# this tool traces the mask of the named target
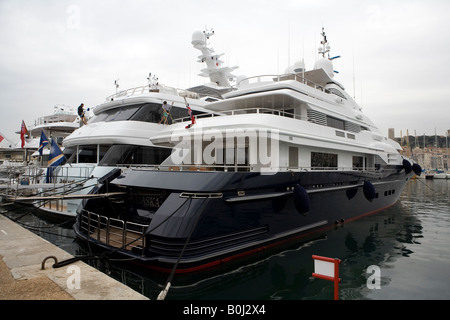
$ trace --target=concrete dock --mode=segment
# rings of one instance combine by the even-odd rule
[[[15,223],[4,216],[0,214],[0,300],[150,300],[138,292],[81,261],[59,268],[53,268],[54,260],[50,259],[46,261],[44,271],[41,267],[43,261],[46,257],[55,256],[59,262],[74,257],[68,253]]]

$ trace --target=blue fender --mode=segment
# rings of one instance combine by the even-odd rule
[[[422,169],[420,165],[416,163],[415,162],[412,166],[412,169],[416,175],[420,176],[422,171]]]
[[[346,193],[348,200],[350,200],[356,196],[358,189],[356,188],[351,188],[353,189],[348,189],[346,192]]]
[[[403,160],[403,168],[405,169],[405,173],[408,174],[412,171],[412,166],[410,162],[408,160],[404,159]]]
[[[371,201],[375,198],[376,194],[376,192],[375,188],[371,182],[369,181],[365,181],[363,187],[363,192],[367,200]]]
[[[302,186],[298,185],[294,187],[293,194],[294,203],[296,208],[299,213],[304,214],[310,211],[310,201],[309,196],[307,192]]]

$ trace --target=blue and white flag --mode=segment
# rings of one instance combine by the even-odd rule
[[[43,130],[41,133],[40,142],[38,150],[40,155],[42,156],[42,153],[45,146],[48,145],[49,142]]]
[[[59,166],[63,162],[65,157],[63,153],[59,147],[56,143],[54,139],[52,139],[49,158],[48,162],[48,166],[50,167],[54,167]]]

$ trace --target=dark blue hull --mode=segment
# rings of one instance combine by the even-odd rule
[[[88,200],[80,208],[77,221],[74,227],[79,238],[134,259],[140,263],[159,270],[171,271],[176,263],[177,272],[190,272],[217,265],[242,256],[323,230],[384,209],[395,204],[408,181],[415,173],[406,173],[402,166],[369,172],[359,171],[332,171],[284,172],[270,175],[248,172],[202,172],[133,170],[115,179],[108,186],[108,191],[123,191],[127,195],[115,203],[107,199]],[[122,243],[112,244],[112,227],[117,221],[121,221],[117,227],[119,231],[129,228],[122,235]]]

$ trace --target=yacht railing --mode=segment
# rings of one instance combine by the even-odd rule
[[[21,175],[21,179],[24,179],[31,183],[69,183],[87,179],[89,178],[94,168],[93,166],[76,166],[72,167],[68,166],[59,166],[54,168],[52,173],[50,177],[49,176],[50,181],[46,181],[47,177],[47,166],[28,166],[23,174]]]
[[[127,250],[137,249],[144,253],[144,249],[146,245],[146,240],[145,233],[149,225],[147,224],[142,224],[126,221],[93,213],[89,211],[83,210],[80,215],[80,229],[88,236],[107,245]]]
[[[204,171],[210,171],[235,172],[239,171],[246,172],[263,172],[268,174],[278,172],[308,172],[327,171],[325,172],[348,171],[375,172],[379,171],[379,167],[368,167],[364,168],[352,167],[292,167],[288,166],[272,167],[266,167],[258,165],[243,165],[237,164],[221,165],[189,164],[183,164],[179,165],[129,165],[129,169],[164,171],[195,171],[199,172]]]
[[[308,120],[308,117],[303,117],[297,114],[292,113],[281,110],[272,109],[268,108],[262,108],[256,107],[254,108],[249,108],[230,110],[225,110],[215,114],[213,113],[209,113],[197,115],[195,117],[196,120],[206,118],[218,117],[223,116],[229,116],[249,114],[268,114],[285,117],[301,120]],[[190,122],[192,118],[188,117],[184,117],[182,118],[174,119],[174,122]]]
[[[120,91],[114,94],[107,97],[105,101],[112,101],[118,98],[126,97],[145,94],[145,93],[160,92],[168,93],[176,95],[183,97],[195,99],[199,99],[199,95],[196,93],[188,90],[175,88],[174,87],[159,85],[147,85],[145,86],[141,86],[132,88],[125,90]]]
[[[254,76],[242,79],[237,83],[237,87],[249,84],[265,82],[278,82],[292,80],[302,83],[308,86],[327,93],[331,93],[322,86],[302,76],[302,73],[290,73],[292,74],[272,75],[262,75]]]
[[[69,122],[71,123],[75,121],[78,116],[78,115],[72,113],[68,113],[66,114],[58,114],[51,116],[45,116],[38,118],[35,122],[35,126],[48,124],[52,123]]]

